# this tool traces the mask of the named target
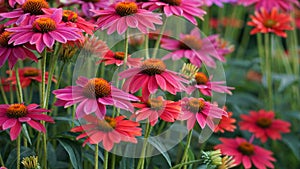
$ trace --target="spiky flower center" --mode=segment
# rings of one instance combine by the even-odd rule
[[[90,79],[86,85],[84,86],[83,91],[84,96],[86,96],[88,98],[100,98],[105,97],[111,94],[111,87],[109,83],[105,80],[101,78],[92,78],[94,79]]]
[[[163,99],[161,98],[152,98],[148,100],[147,103],[148,107],[149,107],[154,110],[159,110],[163,109],[164,105]]]
[[[10,38],[10,35],[13,33],[6,31],[4,31],[0,36],[0,46],[5,47],[11,46],[8,44],[8,42]]]
[[[42,17],[44,18],[39,18],[34,21],[33,24],[33,30],[36,32],[45,33],[50,32],[56,29],[56,23],[53,19],[46,17]]]
[[[22,104],[13,104],[11,105],[10,105],[6,112],[6,113],[9,118],[16,118],[25,117],[27,115],[28,111],[26,106]]]
[[[161,1],[170,5],[177,6],[179,6],[181,4],[181,0],[161,0]]]
[[[30,13],[32,15],[40,15],[44,14],[44,11],[43,13],[42,8],[49,8],[49,4],[45,1],[47,0],[28,0],[22,5],[22,9],[24,13]]]
[[[180,47],[182,49],[187,49],[191,50],[189,49],[200,50],[202,47],[202,40],[194,36],[190,35],[186,35],[182,40],[181,38]]]
[[[189,100],[188,103],[188,108],[191,112],[196,113],[200,112],[204,109],[205,105],[205,101],[200,99],[194,98],[193,98]]]
[[[76,23],[77,22],[78,14],[77,13],[70,10],[64,10],[63,13],[62,19],[64,22],[68,22],[68,21]]]
[[[195,74],[195,80],[198,85],[202,84],[206,84],[208,82],[208,78],[207,77],[204,73],[200,72],[199,72]]]
[[[249,156],[254,154],[254,148],[255,148],[252,144],[247,142],[245,142],[241,143],[238,147],[238,149],[242,154],[247,155]]]
[[[101,131],[108,132],[114,130],[117,124],[117,123],[116,119],[111,117],[105,116],[106,117],[102,120],[99,120],[98,122],[98,126]]]
[[[152,76],[156,74],[160,74],[164,72],[166,68],[166,66],[163,61],[162,61],[158,59],[149,59],[145,61],[144,61],[141,67],[142,71],[141,72],[148,75]]]
[[[268,118],[260,117],[262,118],[259,118],[256,122],[257,125],[262,128],[268,128],[272,123],[272,119]]]
[[[39,75],[39,71],[37,69],[31,68],[29,68],[25,70],[23,76],[26,77],[34,77]]]
[[[138,7],[136,3],[134,2],[120,2],[116,4],[115,9],[117,14],[121,16],[126,16],[131,15],[137,13],[138,9]]]
[[[125,53],[123,52],[115,52],[115,56],[114,54],[115,59],[122,60],[126,59],[125,58]]]
[[[277,21],[270,19],[268,19],[264,21],[263,24],[265,27],[270,28],[274,27],[277,23]]]

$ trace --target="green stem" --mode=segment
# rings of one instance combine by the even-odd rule
[[[116,157],[116,155],[112,153],[111,156],[111,168],[109,169],[115,169]]]
[[[41,55],[42,59],[41,60],[41,64],[42,76],[41,91],[41,105],[44,107],[45,90],[45,84],[46,86],[45,80],[46,66],[46,62],[47,52],[45,48]]]
[[[59,74],[57,81],[57,83],[55,87],[55,89],[58,89],[60,84],[63,73],[65,69],[66,65],[67,62],[63,62],[63,64],[60,69]]]
[[[270,37],[269,34],[265,34],[264,41],[265,39],[265,70],[267,83],[268,93],[268,106],[269,110],[273,110],[273,94],[272,77],[271,64],[272,60],[271,55],[270,41]]]
[[[154,52],[153,50],[152,58],[156,58],[156,54],[157,55],[161,40],[163,36],[167,23],[168,18],[166,18],[163,24],[159,35],[154,47]]]
[[[11,82],[9,88],[10,86],[10,91],[12,92],[8,92],[10,93],[10,103],[13,104],[14,102],[14,95],[12,91],[13,91],[12,89],[12,85]],[[12,77],[12,71],[10,71],[9,77]]]
[[[95,161],[94,169],[98,169],[98,159],[99,149],[98,144],[95,144],[95,153],[94,160],[95,160],[94,163]]]
[[[19,73],[17,66],[16,64],[15,67],[15,71],[17,83],[17,87],[18,99],[19,103],[23,103],[24,101],[23,102],[23,97],[22,88],[20,80]]]
[[[4,162],[1,154],[0,152],[0,162],[1,166],[4,166]]]
[[[145,59],[149,59],[149,34],[146,34],[145,37]]]
[[[186,162],[187,158],[187,156],[190,145],[192,137],[192,134],[193,130],[190,130],[187,137],[187,143],[185,147],[181,162],[182,163]]]
[[[204,21],[202,23],[202,29],[201,31],[205,34],[210,34],[210,24],[209,19],[210,21],[210,15],[209,15],[210,13],[209,8],[205,6],[204,8],[203,6],[204,10],[208,13],[205,15],[204,16]]]
[[[8,104],[8,102],[3,86],[1,78],[0,80],[0,88],[3,100],[5,104]],[[10,92],[11,92],[11,91],[10,90]]]
[[[104,158],[103,169],[108,169],[108,155],[109,155],[108,151],[105,150],[104,153]]]
[[[17,139],[17,169],[20,169],[21,159],[20,161],[21,155],[20,157],[21,145],[21,136],[19,135]]]
[[[152,127],[150,124],[150,122],[147,122],[146,127],[144,139],[143,145],[140,157],[138,162],[137,169],[144,169],[145,156],[146,152],[147,145],[149,136],[150,136],[151,131]]]
[[[124,59],[124,66],[126,69],[126,65],[128,57],[129,43],[129,37],[128,33],[129,35],[128,31],[128,29],[125,33],[125,40],[124,44],[125,48],[124,46],[125,49],[124,54],[125,52]]]
[[[184,166],[197,163],[201,163],[204,161],[201,159],[199,160],[195,160],[187,162],[181,163],[171,168],[171,169],[175,169],[180,168],[183,166]]]

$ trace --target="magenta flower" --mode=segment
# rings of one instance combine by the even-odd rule
[[[133,117],[138,121],[148,119],[149,123],[153,126],[157,123],[158,119],[159,118],[160,118],[164,121],[169,122],[173,122],[178,118],[181,113],[181,107],[180,102],[176,102],[168,100],[164,100],[163,97],[160,96],[156,98],[151,98],[146,101],[143,100],[141,103],[133,103],[134,107],[140,108],[131,116]]]
[[[146,33],[147,33],[149,28],[150,29],[155,30],[155,25],[153,24],[162,24],[160,14],[156,14],[144,9],[140,9],[138,5],[134,2],[119,2],[114,4],[103,10],[92,10],[95,14],[95,16],[99,16],[97,23],[102,30],[107,29],[108,29],[106,33],[111,34],[117,30],[118,34],[123,34],[128,28],[128,27],[132,28],[136,28],[140,30],[141,32]]]
[[[181,82],[188,83],[188,81],[182,78],[175,72],[166,69],[164,62],[158,59],[148,59],[141,64],[141,66],[129,69],[122,72],[119,75],[122,79],[127,78],[123,86],[123,90],[133,93],[137,92],[140,89],[142,89],[142,95],[144,100],[148,100],[149,95],[155,93],[159,87],[164,91],[167,91],[174,95],[178,92],[182,91],[186,88]]]
[[[186,92],[189,94],[191,94],[195,89],[199,89],[199,90],[203,95],[210,96],[212,95],[212,91],[220,93],[226,93],[231,95],[233,93],[229,90],[233,90],[235,88],[226,86],[223,85],[227,82],[223,81],[211,81],[212,79],[212,75],[209,80],[206,75],[204,73],[200,72],[199,72],[195,74],[194,81],[195,83],[187,88]]]
[[[14,8],[16,4],[22,5],[25,1],[26,0],[8,0],[8,2],[10,6],[10,7]]]
[[[56,40],[61,43],[65,43],[68,41],[75,41],[81,38],[81,35],[77,32],[82,32],[78,28],[68,27],[64,24],[66,23],[61,23],[62,19],[62,8],[56,10],[53,14],[48,17],[43,16],[38,18],[34,21],[32,25],[28,25],[10,28],[6,30],[14,33],[13,34],[10,39],[8,43],[10,44],[17,45],[23,44],[28,42],[31,44],[35,44],[37,51],[41,53],[45,47],[52,48]]]
[[[61,106],[68,107],[75,104],[80,103],[77,107],[76,112],[77,118],[81,118],[86,115],[90,114],[94,112],[99,118],[103,119],[106,113],[106,105],[112,105],[119,108],[133,112],[134,108],[130,101],[138,101],[140,100],[136,97],[120,90],[113,86],[105,80],[101,78],[88,79],[84,77],[79,77],[76,82],[77,86],[73,86],[67,87],[63,89],[54,90],[53,92],[59,100],[56,103],[56,105]]]
[[[196,28],[192,30],[190,34],[181,34],[179,40],[170,39],[166,38],[162,39],[162,43],[161,47],[165,49],[173,51],[162,58],[165,60],[171,58],[174,60],[176,60],[180,59],[184,57],[190,60],[191,63],[199,67],[201,67],[202,63],[210,67],[214,67],[217,65],[216,64],[213,58],[215,58],[221,61],[225,61],[224,57],[220,55],[219,54],[216,47],[217,47],[217,40],[218,36],[216,35],[212,35],[205,38],[201,38],[200,31]],[[214,42],[216,43],[211,43]]]
[[[187,126],[188,130],[190,130],[194,127],[196,120],[202,129],[207,125],[213,132],[215,128],[215,125],[213,121],[213,118],[222,119],[222,116],[228,116],[226,111],[220,108],[216,105],[206,101],[204,99],[200,98],[188,98],[186,97],[181,100],[182,106],[182,110],[183,114],[178,118],[181,120],[187,120]]]
[[[32,24],[32,23],[36,18],[39,15],[45,14],[44,13],[42,9],[45,8],[49,8],[49,5],[47,1],[45,0],[26,0],[22,5],[21,7],[14,10],[10,12],[2,13],[0,15],[1,17],[9,19],[9,21],[5,24],[8,25],[14,24],[21,25],[27,25]]]
[[[49,112],[49,110],[44,109],[40,108],[36,108],[40,105],[34,104],[28,104],[30,105],[26,106],[23,104],[10,104],[12,105],[5,104],[1,104],[0,107],[0,125],[4,131],[5,130],[10,129],[10,136],[11,140],[15,140],[20,134],[22,128],[21,124],[23,123],[27,123],[29,125],[33,128],[41,132],[45,133],[46,131],[45,127],[40,123],[41,119],[43,121],[54,123],[53,119],[49,116],[41,113],[45,112]]]
[[[110,50],[96,63],[105,63],[105,65],[110,65],[114,64],[118,66],[120,66],[124,64],[125,57],[125,53],[123,52],[114,52]],[[131,58],[131,55],[128,55],[126,60],[126,65],[129,67],[136,67],[140,65],[141,63],[142,58]]]
[[[93,16],[93,12],[90,11],[94,10],[105,9],[110,5],[111,5],[110,1],[108,0],[71,0],[72,4],[79,4],[81,5],[81,9],[84,15],[88,18],[92,18]]]
[[[207,13],[199,7],[205,4],[203,4],[203,1],[195,0],[149,0],[149,2],[145,2],[142,6],[144,8],[149,8],[150,11],[154,10],[158,8],[162,8],[167,17],[174,15],[178,16],[182,16],[194,24],[197,25],[197,21],[195,17],[199,17],[201,18]]]
[[[255,5],[255,8],[258,10],[262,8],[264,8],[268,11],[271,11],[273,7],[274,8],[285,10],[289,10],[292,9],[292,6],[295,5],[299,6],[300,4],[298,0],[238,0],[238,3],[243,5],[246,6]]]
[[[204,0],[204,3],[205,5],[210,7],[211,6],[214,4],[220,7],[223,7],[223,3],[227,1],[225,0]]]
[[[2,67],[6,61],[7,60],[8,60],[9,68],[12,69],[15,64],[18,60],[19,59],[24,60],[24,59],[28,58],[36,62],[38,61],[34,53],[28,49],[23,45],[19,45],[13,46],[13,45],[8,43],[11,38],[12,33],[7,31],[4,31],[4,32],[0,34],[0,67]]]

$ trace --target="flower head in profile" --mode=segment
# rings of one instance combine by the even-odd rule
[[[114,64],[115,65],[120,66],[124,64],[124,60],[126,59],[126,64],[128,67],[136,67],[140,65],[141,63],[142,58],[132,58],[131,55],[128,55],[127,58],[125,58],[125,53],[123,52],[114,52],[110,50],[104,55],[104,57],[100,59],[101,60],[96,63],[105,63],[105,65],[110,65]]]
[[[77,139],[86,138],[83,145],[87,143],[93,144],[97,144],[101,142],[105,150],[109,151],[113,148],[114,144],[117,144],[121,142],[126,142],[137,143],[136,135],[137,136],[141,136],[142,134],[142,130],[139,126],[139,123],[131,121],[132,120],[126,120],[124,116],[118,116],[114,118],[112,117],[106,116],[102,119],[99,119],[94,116],[90,115],[88,115],[84,117],[85,122],[87,123],[72,129],[70,130],[73,132],[83,132],[77,138]]]
[[[32,82],[36,82],[41,83],[42,81],[42,74],[41,70],[33,67],[26,67],[18,69],[22,88],[28,87]],[[12,77],[7,78],[7,80],[11,82],[14,86],[15,85],[17,84],[17,80],[16,76],[15,71],[12,71]],[[48,79],[48,72],[46,72],[45,75],[45,80],[47,83]],[[56,83],[56,79],[54,78],[52,78],[52,81]],[[7,71],[8,74],[10,74],[10,71]]]
[[[161,8],[166,15],[168,17],[173,15],[180,16],[181,16],[188,20],[192,23],[196,25],[197,25],[197,22],[196,17],[202,18],[206,13],[205,11],[200,8],[203,4],[204,5],[203,1],[195,0],[151,0],[148,2],[143,3],[142,7],[150,10],[154,10],[160,8]]]
[[[86,18],[92,18],[93,16],[93,12],[90,11],[93,10],[105,9],[111,4],[109,0],[72,0],[72,4],[79,4],[81,5],[81,9],[83,13]]]
[[[0,83],[1,81],[0,85],[3,89],[5,92],[11,92],[15,90],[16,90],[16,86],[17,85],[13,84],[12,83],[9,79],[5,78],[0,78]]]
[[[298,0],[237,0],[239,4],[241,4],[245,6],[255,5],[255,8],[258,9],[264,8],[268,11],[270,11],[274,8],[278,9],[279,10],[291,10],[293,5],[295,5],[299,6],[300,4]]]
[[[96,57],[102,58],[109,50],[109,49],[106,43],[100,39],[96,36],[92,35],[93,36],[86,35],[84,39],[84,42],[80,45],[81,47],[81,51],[84,56],[88,56],[92,55]]]
[[[219,119],[223,118],[221,117],[223,116],[227,116],[227,112],[222,109],[218,108],[218,106],[209,102],[206,101],[202,98],[192,98],[194,97],[188,98],[186,97],[181,100],[183,114],[178,118],[181,120],[187,120],[187,129],[190,130],[194,127],[196,120],[202,129],[206,126],[207,126],[212,130],[214,131],[215,127],[215,125],[213,121],[214,118]]]
[[[43,15],[44,13],[42,9],[45,8],[49,8],[49,5],[47,1],[45,0],[23,0],[21,7],[9,12],[1,13],[0,16],[4,18],[9,19],[8,22],[4,23],[7,25],[14,25],[12,24],[21,25],[28,25],[32,24],[35,19],[40,15]],[[18,0],[19,2],[22,1],[22,0]]]
[[[0,125],[4,131],[5,130],[10,129],[10,136],[11,140],[15,140],[20,134],[22,127],[22,123],[26,123],[32,127],[33,128],[41,132],[46,132],[46,130],[44,126],[40,123],[40,121],[44,121],[54,123],[53,119],[49,116],[42,113],[49,112],[49,110],[38,108],[40,106],[36,104],[30,104],[27,106],[23,104],[10,104],[12,105],[5,104],[1,104],[0,107]]]
[[[62,22],[62,10],[61,8],[54,11],[52,15],[46,16],[42,16],[34,20],[32,24],[28,25],[20,26],[7,29],[8,31],[13,33],[8,43],[14,45],[18,45],[30,42],[29,43],[36,46],[37,51],[41,53],[45,48],[45,47],[52,48],[55,42],[56,41],[61,43],[65,43],[68,41],[75,41],[81,38],[80,29],[66,26],[66,24]]]
[[[182,84],[188,81],[182,78],[175,72],[168,70],[165,64],[162,60],[158,59],[147,59],[138,67],[131,68],[120,73],[119,75],[122,79],[127,78],[123,86],[123,90],[133,93],[137,92],[140,89],[142,89],[142,95],[144,100],[148,100],[149,95],[155,93],[159,88],[170,93],[174,95],[178,92],[183,91],[186,87]]]
[[[41,168],[39,163],[38,161],[38,157],[36,156],[31,156],[23,158],[23,160],[21,162],[23,165],[25,169],[39,169]]]
[[[205,73],[201,72],[197,72],[194,76],[194,78],[192,83],[193,84],[188,87],[187,88],[186,92],[189,94],[191,94],[195,89],[199,89],[200,92],[204,95],[208,96],[212,96],[212,91],[220,93],[226,93],[231,95],[232,94],[231,90],[235,89],[232,87],[230,87],[223,85],[227,82],[223,81],[212,81],[212,75],[208,80],[208,78]]]
[[[38,61],[34,53],[26,47],[23,45],[13,45],[8,43],[13,33],[11,32],[5,31],[1,33],[0,34],[0,67],[1,67],[6,63],[4,62],[8,61],[9,68],[12,69],[16,62],[20,59],[20,60],[24,60],[27,58],[36,62]]]
[[[190,60],[191,63],[199,67],[201,67],[202,63],[210,67],[214,67],[217,65],[216,64],[213,58],[217,59],[221,61],[225,61],[224,56],[220,56],[217,50],[217,44],[213,44],[212,42],[217,42],[218,35],[212,35],[205,38],[201,37],[200,30],[196,28],[192,30],[190,34],[180,34],[180,39],[178,40],[166,38],[162,39],[162,43],[161,47],[168,50],[173,51],[163,57],[163,60],[170,59],[176,60],[180,59],[184,57]]]
[[[178,118],[181,113],[181,109],[180,102],[176,102],[168,100],[164,100],[162,96],[160,96],[156,98],[150,98],[146,101],[141,100],[143,101],[140,103],[133,103],[134,106],[140,109],[134,113],[132,117],[136,118],[136,121],[139,121],[147,119],[153,127],[157,122],[159,117],[160,118],[164,121],[169,122],[173,122]]]
[[[103,10],[91,10],[96,14],[94,15],[99,17],[96,23],[103,30],[107,29],[107,34],[111,34],[117,30],[118,34],[123,34],[128,28],[128,27],[132,28],[136,28],[143,33],[147,33],[149,28],[150,29],[155,30],[155,25],[153,24],[162,24],[161,18],[160,14],[153,13],[150,11],[143,9],[142,9],[134,2],[129,2],[125,1],[125,2],[121,1],[123,2],[118,2],[114,4]]]
[[[227,117],[223,115],[221,120],[220,120],[218,125],[216,127],[214,131],[215,132],[219,132],[224,133],[226,131],[231,132],[235,132],[233,131],[237,128],[236,127],[234,124],[236,121],[236,119],[232,118],[233,113],[231,112],[227,112],[227,108],[225,106],[223,107],[224,111],[226,111],[228,115]]]
[[[241,129],[242,130],[246,130],[252,133],[263,142],[263,143],[267,141],[268,138],[271,138],[273,140],[281,139],[281,133],[289,133],[291,124],[288,122],[279,119],[275,119],[275,113],[271,111],[259,110],[258,112],[252,111],[251,110],[249,115],[245,115],[243,113],[241,116],[242,121],[238,123]]]
[[[98,118],[103,119],[106,113],[106,105],[110,105],[119,108],[133,112],[134,108],[130,101],[139,101],[138,98],[119,89],[113,86],[103,78],[94,78],[90,79],[81,76],[77,79],[76,84],[78,85],[74,86],[67,87],[63,89],[54,90],[53,93],[59,100],[56,103],[56,105],[67,107],[78,103],[76,111],[77,118],[81,118],[87,115],[95,112]]]
[[[223,143],[216,146],[215,145],[215,149],[220,149],[222,153],[223,154],[227,155],[232,156],[235,161],[235,164],[238,165],[242,163],[243,165],[246,169],[251,169],[253,163],[255,167],[259,169],[274,168],[274,166],[272,162],[276,161],[272,155],[273,153],[263,148],[253,144],[247,141],[243,138],[236,138],[230,139],[224,138],[220,138],[220,141]]]
[[[247,22],[249,26],[253,26],[254,28],[250,33],[250,34],[263,33],[274,33],[278,36],[285,37],[287,37],[286,30],[292,30],[293,28],[291,25],[292,20],[291,16],[287,13],[279,13],[277,8],[274,8],[269,12],[263,8],[259,11],[255,11],[255,15],[249,16],[251,17],[251,21]]]

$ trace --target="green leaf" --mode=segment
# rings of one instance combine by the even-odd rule
[[[299,161],[300,159],[300,145],[299,141],[295,135],[288,134],[290,135],[285,135],[282,140],[292,151],[295,156]]]
[[[31,138],[30,138],[26,124],[22,124],[22,131],[30,145],[32,145]]]
[[[56,168],[58,166],[57,163],[57,158],[54,148],[50,142],[48,142],[47,145],[47,160],[50,167],[51,168]]]
[[[17,152],[16,148],[12,150],[9,155],[6,161],[5,165],[8,169],[12,169],[16,168],[17,160]],[[31,156],[35,156],[36,155],[34,151],[31,149],[27,147],[21,147],[20,152],[20,156],[21,160],[25,157]]]
[[[64,148],[67,152],[69,156],[71,163],[73,167],[73,168],[78,169],[82,169],[82,159],[80,151],[80,148],[76,148],[79,146],[77,145],[73,142],[69,140],[65,139],[58,139],[59,142]]]
[[[163,156],[167,162],[170,168],[172,166],[170,157],[169,156],[167,152],[167,150],[164,145],[161,144],[161,142],[154,138],[152,139],[153,138],[149,138],[148,140],[150,144],[152,144]]]

